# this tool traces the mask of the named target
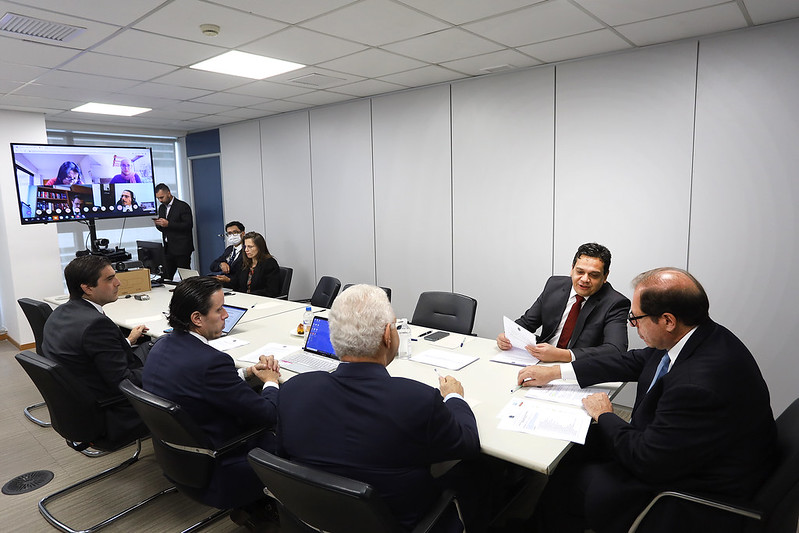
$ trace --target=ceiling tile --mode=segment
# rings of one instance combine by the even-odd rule
[[[799,17],[799,3],[795,0],[742,0],[745,6],[755,24],[762,24],[786,19]]]
[[[366,80],[333,89],[332,92],[338,92],[354,96],[363,97],[377,94],[381,94],[406,89],[406,87],[399,85],[378,80]]]
[[[0,61],[0,80],[23,82],[27,82],[32,81],[48,72],[48,69],[34,66],[17,64],[9,62],[4,62]]]
[[[112,55],[170,64],[180,66],[188,66],[195,63],[224,53],[228,49],[169,37],[131,29],[122,32],[105,42],[94,48],[93,51]]]
[[[273,113],[279,113],[293,111],[310,107],[306,104],[284,100],[275,100],[270,102],[253,106],[256,109],[261,109]]]
[[[283,83],[298,87],[303,87],[309,90],[326,89],[362,80],[363,77],[346,73],[341,71],[330,70],[319,66],[308,67],[269,78],[269,81]],[[302,80],[316,75],[331,78],[331,80],[323,86],[312,86],[297,80]]]
[[[242,94],[265,98],[278,99],[290,97],[310,92],[314,89],[308,87],[300,87],[266,81],[258,81],[230,90],[231,93]]]
[[[43,44],[2,36],[0,36],[0,50],[2,50],[2,59],[8,62],[48,68],[52,68],[64,63],[80,53],[81,51],[54,45]]]
[[[377,46],[422,35],[448,27],[448,24],[426,16],[417,11],[386,0],[364,0],[331,13],[301,24],[305,27],[368,45]]]
[[[583,57],[631,48],[630,44],[610,30],[603,29],[578,35],[566,37],[518,48],[519,51],[537,58],[544,62],[554,62]]]
[[[129,89],[140,82],[132,80],[99,76],[90,74],[57,70],[52,70],[41,76],[36,80],[37,83],[54,87],[57,94],[58,87],[73,87],[77,88],[92,87],[98,87],[108,91],[117,92]]]
[[[719,4],[726,0],[636,0],[632,2],[628,0],[573,0],[609,25],[613,26],[646,20]]]
[[[353,2],[353,0],[272,0],[265,2],[261,0],[213,0],[213,3],[219,4],[257,14],[266,17],[293,24],[321,15]]]
[[[386,45],[381,48],[400,54],[432,63],[439,63],[488,53],[503,49],[501,45],[482,38],[458,28],[450,28],[400,42]]]
[[[6,106],[7,105],[33,107],[51,109],[56,109],[69,110],[86,102],[84,101],[49,98],[45,98],[33,96],[27,96],[15,94],[9,94],[0,98],[0,105]]]
[[[421,68],[381,77],[381,80],[409,87],[417,87],[439,83],[459,79],[464,77],[463,73],[453,71],[436,65],[430,65]]]
[[[284,28],[285,24],[248,14],[244,12],[213,4],[200,3],[195,0],[175,0],[138,23],[133,27],[155,33],[221,47],[233,48],[260,38]],[[199,26],[207,23],[219,25],[221,30],[216,37],[207,37],[201,33]]]
[[[153,62],[95,53],[87,52],[70,61],[61,68],[63,70],[126,79],[146,81],[176,70],[174,66]]]
[[[228,111],[235,109],[235,106],[227,106],[185,101],[184,102],[180,102],[172,106],[171,109],[181,111],[193,113],[197,113],[206,115]]]
[[[289,101],[301,103],[314,106],[335,103],[354,99],[351,95],[336,93],[328,91],[314,91],[314,92],[290,98]]]
[[[366,46],[298,27],[292,27],[242,47],[242,51],[249,52],[308,65],[313,65],[364,50]]]
[[[158,83],[145,82],[128,89],[126,92],[133,94],[180,100],[189,100],[210,94],[209,90],[205,90]]]
[[[372,78],[421,67],[425,65],[425,63],[377,49],[372,48],[349,56],[324,63],[321,66],[327,69],[351,74],[368,78]]]
[[[197,102],[221,105],[239,107],[244,107],[263,103],[268,98],[222,92],[218,92],[212,94],[194,99],[191,101]]]
[[[125,26],[133,22],[153,9],[164,3],[163,0],[110,1],[106,0],[58,0],[56,7],[53,0],[25,0],[25,5],[51,10],[55,10],[75,16],[108,23],[120,26]]]
[[[492,72],[492,70],[485,70],[508,65],[517,69],[541,64],[541,62],[528,56],[512,50],[506,50],[469,58],[443,63],[444,67],[473,76],[484,75]]]
[[[459,0],[455,2],[438,2],[427,0],[401,0],[401,2],[454,24],[461,24],[493,16],[531,5],[543,2],[544,0]]]
[[[725,4],[720,6],[712,7],[632,24],[619,26],[615,28],[618,32],[638,46],[642,46],[687,38],[745,27],[747,23],[742,14],[735,4]]]
[[[58,87],[58,93],[59,97],[64,99],[84,102],[95,101],[100,101],[105,103],[109,103],[108,98],[113,94],[111,91],[86,87]],[[52,96],[53,90],[52,86],[29,83],[14,94],[47,98]]]
[[[24,85],[24,83],[15,81],[4,80],[0,79],[0,96],[5,94],[10,93],[18,89]]]
[[[579,9],[563,0],[554,1],[529,7],[512,13],[470,24],[464,25],[465,29],[472,31],[485,37],[512,47],[516,47],[581,33],[602,28],[601,24]]]
[[[264,111],[252,108],[241,107],[241,108],[234,109],[223,113],[219,113],[219,115],[238,118],[238,120],[249,119],[253,119],[262,117],[265,113]]]
[[[251,80],[247,78],[198,70],[194,69],[184,68],[160,77],[153,81],[157,83],[202,89],[213,91],[225,90],[249,83]]]

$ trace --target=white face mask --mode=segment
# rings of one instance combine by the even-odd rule
[[[241,234],[227,234],[226,237],[226,242],[228,246],[238,246],[241,242]]]

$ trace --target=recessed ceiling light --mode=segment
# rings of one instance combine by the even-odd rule
[[[111,104],[106,104],[90,102],[72,109],[72,111],[80,112],[101,114],[123,116],[133,116],[152,110],[149,108],[117,105]]]
[[[190,68],[254,79],[263,79],[305,67],[305,65],[238,51],[230,51],[216,57],[191,65]]]

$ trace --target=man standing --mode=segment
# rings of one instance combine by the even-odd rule
[[[355,285],[339,295],[330,311],[331,342],[342,363],[334,373],[310,372],[295,376],[283,384],[278,413],[278,452],[292,460],[371,484],[376,489],[403,527],[411,529],[435,501],[441,489],[428,471],[431,464],[447,460],[476,457],[479,452],[479,440],[475,418],[464,398],[462,385],[451,376],[439,378],[440,390],[409,379],[391,377],[386,369],[396,356],[399,342],[394,313],[384,291],[375,286]],[[450,516],[447,531],[462,531],[463,527],[455,516]]]
[[[515,322],[532,333],[542,326],[542,333],[537,338],[538,344],[525,347],[529,353],[543,362],[566,362],[602,354],[625,352],[628,345],[626,317],[630,309],[630,301],[616,290],[606,281],[610,271],[611,253],[606,247],[595,243],[587,243],[580,246],[574,256],[570,276],[553,276],[548,280],[542,293],[527,312]],[[497,338],[497,345],[501,350],[511,349],[511,343],[502,332]]]
[[[225,225],[225,237],[226,247],[222,254],[211,263],[210,268],[210,272],[221,272],[225,276],[229,276],[231,272],[241,270],[241,262],[243,254],[243,246],[242,237],[245,232],[245,227],[240,221],[232,221]]]
[[[204,431],[216,448],[253,429],[262,428],[272,429],[275,425],[278,393],[279,365],[272,356],[261,356],[259,364],[238,372],[230,356],[210,346],[209,341],[220,337],[227,317],[221,283],[210,277],[194,277],[183,281],[175,288],[169,307],[169,323],[175,332],[162,338],[151,350],[144,368],[143,389],[179,404]],[[245,459],[250,449],[257,447],[275,451],[274,435],[267,431],[240,448],[240,452],[222,459],[207,488],[196,497],[208,505],[220,508],[240,508],[231,518],[239,524],[251,515],[251,528],[255,523],[269,520],[263,485]],[[242,378],[253,374],[264,384],[260,393],[255,392]]]
[[[158,216],[155,220],[156,227],[162,234],[165,251],[165,262],[163,275],[164,279],[172,279],[178,267],[183,268],[190,268],[191,254],[194,250],[192,231],[193,225],[192,211],[188,204],[174,197],[166,184],[160,183],[155,187],[156,197],[161,204],[158,209]]]
[[[64,274],[70,299],[55,309],[45,324],[42,349],[45,356],[64,365],[95,394],[98,400],[119,396],[119,383],[126,378],[141,386],[141,379],[145,345],[135,353],[132,347],[148,329],[143,325],[134,327],[127,339],[114,322],[103,313],[102,306],[116,301],[120,284],[110,263],[104,256],[86,255],[74,259],[65,267]],[[125,402],[105,408],[109,441],[124,443],[149,433],[129,403]]]
[[[651,498],[662,490],[684,491],[712,498],[732,500],[747,498],[756,491],[773,468],[776,449],[776,430],[766,385],[751,353],[734,334],[708,317],[709,301],[701,284],[688,272],[674,268],[661,268],[642,273],[635,280],[630,322],[649,348],[595,358],[579,359],[570,364],[526,368],[519,372],[518,384],[536,387],[562,377],[576,379],[582,387],[609,381],[638,381],[637,395],[630,424],[615,415],[606,393],[595,394],[583,400],[584,407],[595,420],[584,447],[574,447],[557,469],[539,503],[536,513],[541,531],[571,532],[591,528],[599,533],[625,531]],[[670,499],[654,507],[654,515],[646,520],[646,531],[740,531],[740,517]]]

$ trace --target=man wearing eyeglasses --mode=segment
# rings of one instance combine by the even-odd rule
[[[649,348],[597,358],[579,359],[570,364],[526,368],[519,372],[518,383],[524,386],[539,386],[559,378],[576,379],[582,388],[599,382],[638,381],[637,395],[630,423],[616,416],[606,393],[590,395],[582,401],[587,412],[596,420],[583,447],[574,447],[559,465],[540,500],[535,517],[540,531],[626,531],[653,496],[664,490],[682,491],[728,501],[743,500],[753,495],[773,468],[776,449],[776,431],[767,387],[752,354],[734,334],[709,318],[709,301],[701,284],[688,272],[674,268],[661,268],[642,273],[633,281],[634,293],[629,321]],[[741,531],[740,517],[670,498],[654,507],[645,523],[647,532]]]
[[[526,347],[527,351],[542,362],[569,362],[576,359],[608,353],[626,352],[628,345],[626,318],[630,305],[629,299],[613,289],[607,279],[610,270],[611,254],[607,247],[594,243],[587,243],[580,246],[574,256],[570,276],[552,276],[547,282],[543,291],[533,305],[516,323],[533,333],[541,326],[541,334],[537,337],[538,343]],[[497,338],[497,344],[500,349],[507,350],[513,346],[502,332]]]

